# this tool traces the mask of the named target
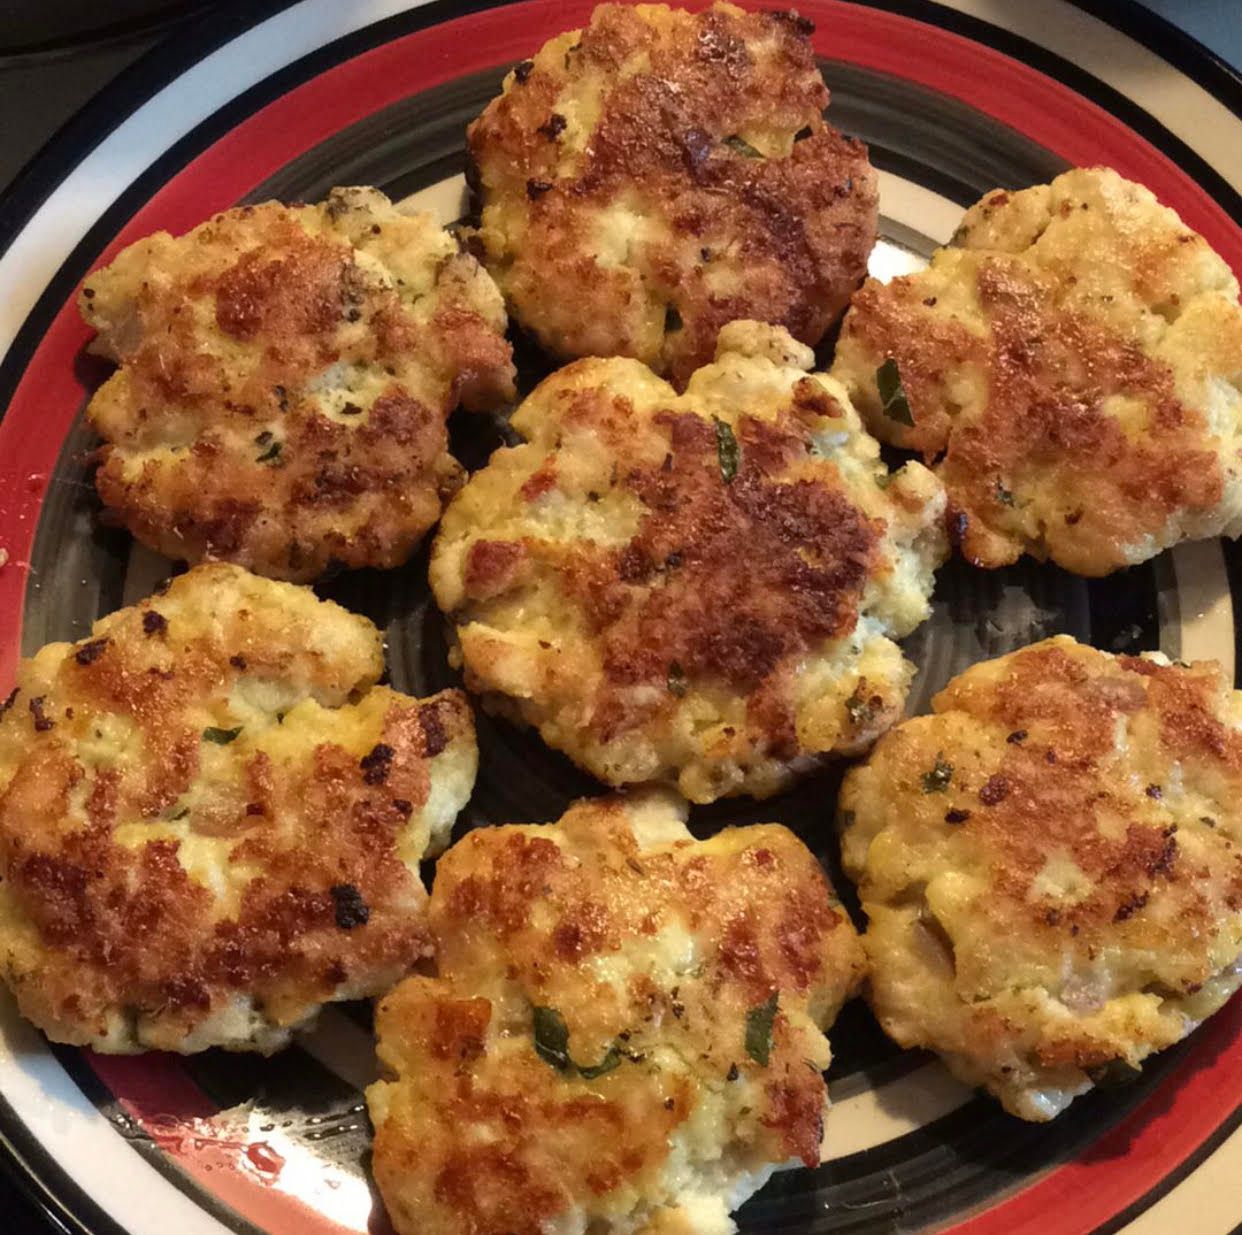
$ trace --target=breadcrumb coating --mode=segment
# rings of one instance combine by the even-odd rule
[[[471,713],[460,691],[417,700],[375,684],[383,668],[379,633],[371,623],[294,585],[263,580],[229,564],[196,567],[158,595],[99,620],[86,641],[50,644],[22,665],[0,723],[0,972],[14,992],[21,1011],[54,1040],[121,1054],[152,1049],[192,1052],[215,1046],[271,1052],[313,1019],[323,1002],[381,994],[431,951],[419,860],[446,845],[451,824],[472,790],[477,758]]]
[[[857,295],[843,325],[833,368],[876,437],[932,458],[950,496],[952,529],[973,564],[995,568],[1028,553],[1084,575],[1098,576],[1148,559],[1181,540],[1242,533],[1242,319],[1238,283],[1224,261],[1147,190],[1103,168],[1069,170],[1047,186],[990,193],[968,211],[951,247],[936,251],[928,269],[886,284],[869,281]]]
[[[739,322],[721,332],[716,362],[694,373],[683,396],[636,360],[580,360],[542,382],[511,420],[526,443],[497,451],[449,506],[434,544],[430,578],[438,603],[454,624],[467,683],[489,707],[538,728],[544,739],[608,784],[669,781],[695,802],[738,793],[769,796],[828,755],[862,752],[900,715],[914,670],[894,642],[927,617],[934,570],[946,554],[942,492],[929,471],[915,463],[890,476],[838,383],[810,370],[813,354],[778,327]]]
[[[878,186],[864,146],[833,129],[822,117],[829,98],[808,39],[813,24],[791,13],[747,12],[719,2],[696,14],[662,5],[600,5],[586,27],[554,38],[506,78],[503,91],[469,129],[470,176],[482,214],[477,236],[488,268],[504,293],[514,317],[558,358],[621,355],[637,358],[683,387],[692,372],[711,360],[720,328],[734,319],[751,318],[785,325],[798,340],[814,345],[838,318],[861,281],[877,234]]]
[[[886,1031],[902,1046],[935,1049],[962,1080],[989,1088],[1013,1114],[1032,1120],[1050,1119],[1093,1085],[1133,1074],[1147,1056],[1180,1040],[1227,1001],[1242,982],[1242,695],[1231,689],[1214,661],[1174,666],[1158,656],[1111,656],[1061,636],[967,670],[934,699],[934,714],[906,721],[881,740],[867,763],[848,774],[840,801],[845,868],[858,883],[865,913],[873,1008]]]
[[[78,300],[84,318],[99,332],[94,347],[120,366],[89,402],[87,420],[103,439],[95,482],[109,514],[145,544],[174,559],[231,561],[270,577],[309,582],[331,566],[388,568],[404,562],[439,516],[443,500],[460,485],[463,470],[447,451],[446,419],[455,406],[491,408],[513,395],[513,370],[502,299],[486,273],[429,214],[404,214],[375,189],[335,189],[321,205],[287,207],[274,202],[225,211],[179,239],[162,232],[133,244],[86,281]]]
[[[376,1179],[394,1225],[402,1235],[540,1235],[547,1231],[724,1234],[735,1229],[728,1215],[782,1163],[819,1164],[827,1094],[822,1072],[831,1058],[824,1032],[862,977],[862,948],[812,854],[787,829],[773,824],[730,829],[699,843],[684,828],[684,805],[664,791],[647,790],[630,797],[577,802],[557,824],[484,828],[468,833],[439,863],[429,911],[439,950],[439,978],[410,978],[380,1003],[377,1018],[380,1060],[390,1077],[369,1088]]]

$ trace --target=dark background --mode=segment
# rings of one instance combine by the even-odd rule
[[[7,187],[23,166],[74,112],[89,105],[94,94],[148,50],[157,55],[160,43],[186,37],[186,26],[214,11],[248,7],[238,0],[231,4],[187,3],[171,0],[0,0],[0,190]],[[1242,65],[1242,27],[1237,0],[1147,0],[1147,5],[1195,36],[1235,66]],[[53,1229],[7,1178],[0,1163],[0,1230],[6,1235],[45,1235]]]

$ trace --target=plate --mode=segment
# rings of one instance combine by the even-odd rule
[[[510,4],[303,0],[211,19],[123,78],[64,132],[11,193],[0,216],[0,347],[0,548],[0,679],[46,640],[82,638],[95,618],[150,591],[170,565],[98,523],[81,407],[103,374],[82,351],[88,335],[71,302],[80,278],[127,243],[160,227],[178,233],[238,201],[315,199],[335,183],[370,183],[436,210],[447,223],[462,213],[464,126],[497,91],[505,70],[554,34],[583,23],[592,6],[572,0]],[[832,94],[833,123],[868,142],[881,177],[882,237],[871,266],[882,277],[919,267],[983,191],[1046,181],[1069,165],[1104,163],[1150,186],[1242,273],[1240,81],[1199,47],[1133,5],[1055,1],[850,4],[802,0]],[[832,1033],[830,1159],[817,1171],[779,1174],[738,1216],[743,1232],[882,1232],[945,1229],[976,1235],[1179,1232],[1224,1235],[1242,1216],[1236,1180],[1242,1167],[1242,998],[1181,1045],[1155,1058],[1129,1089],[1092,1092],[1051,1125],[1024,1124],[955,1082],[929,1057],[891,1047],[860,1003],[848,1008]],[[226,1231],[324,1235],[389,1229],[366,1175],[368,1132],[360,1091],[373,1073],[368,1007],[334,1007],[299,1044],[270,1060],[222,1054],[112,1058],[47,1045],[3,1000],[0,1004],[0,1137],[33,1193],[63,1229],[100,1235],[219,1235]],[[1086,581],[1034,563],[985,574],[954,561],[940,573],[932,619],[905,643],[920,670],[911,711],[964,666],[1062,630],[1113,652],[1159,648],[1174,658],[1214,657],[1236,672],[1235,598],[1242,604],[1242,551],[1216,541],[1190,545],[1103,581]],[[428,598],[425,554],[398,572],[342,575],[320,589],[384,627],[394,685],[420,694],[451,683],[441,622]],[[461,826],[555,818],[570,798],[599,788],[529,735],[481,717],[482,775]],[[700,834],[730,822],[778,819],[793,825],[831,868],[835,857],[830,818],[837,777],[830,771],[763,805],[736,800],[693,812]],[[498,420],[454,427],[455,454],[477,467],[501,438]],[[525,388],[546,369],[534,353],[520,356]]]

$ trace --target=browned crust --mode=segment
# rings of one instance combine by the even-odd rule
[[[894,429],[902,444],[920,450],[928,461],[942,455],[937,471],[949,492],[962,552],[974,565],[992,567],[1013,560],[1021,550],[996,539],[1012,535],[1007,526],[1011,509],[1035,483],[1056,490],[1063,528],[1047,533],[1054,558],[1084,573],[1098,574],[1127,564],[1127,547],[1160,533],[1174,512],[1215,508],[1223,496],[1224,477],[1216,452],[1208,446],[1205,417],[1177,399],[1169,365],[1147,358],[1135,343],[1091,320],[1060,308],[1053,288],[1033,279],[1016,263],[999,256],[979,263],[976,282],[978,298],[989,318],[990,334],[983,340],[955,322],[936,319],[926,311],[919,276],[863,286],[846,328],[874,355],[895,357],[915,422],[914,429]],[[989,401],[979,423],[955,425],[943,407],[942,383],[948,370],[973,366],[987,374]],[[1135,441],[1102,406],[1107,397],[1121,393],[1139,397],[1155,406],[1153,432]]]
[[[1116,657],[1059,639],[1005,657],[1003,673],[970,671],[934,699],[936,714],[977,722],[979,759],[963,761],[947,730],[900,727],[879,744],[875,757],[891,767],[897,790],[952,816],[945,829],[983,856],[989,870],[989,919],[1025,939],[1036,938],[1087,957],[1118,943],[1194,957],[1223,924],[1222,916],[1242,913],[1242,851],[1229,838],[1234,832],[1231,795],[1242,787],[1242,734],[1220,721],[1222,686],[1219,667],[1209,661],[1183,668],[1137,657]],[[1047,897],[1035,885],[1047,861],[1056,854],[1068,858],[1089,882],[1087,894],[1068,900]],[[1173,805],[1179,778],[1188,792],[1206,792],[1219,802],[1213,814],[1188,819]],[[937,742],[954,771],[945,791],[927,794],[921,780]],[[1146,737],[1131,737],[1136,753],[1119,755],[1113,746],[1116,721],[1141,718],[1152,727]],[[1210,845],[1214,866],[1188,857],[1179,837],[1189,832]],[[1176,905],[1176,914],[1145,912],[1149,904]]]
[[[512,391],[509,345],[459,291],[461,257],[446,258],[436,277],[438,306],[430,315],[418,316],[393,288],[382,287],[339,235],[307,233],[295,211],[268,204],[226,212],[165,250],[135,295],[133,331],[107,340],[122,371],[99,391],[88,413],[104,435],[96,481],[103,503],[138,539],[175,559],[233,561],[275,578],[312,580],[330,565],[392,567],[407,559],[460,481],[461,470],[447,452],[446,418],[456,404],[491,405]],[[327,415],[312,382],[337,362],[366,366],[391,378],[370,408],[355,408],[356,420]],[[213,246],[239,254],[213,273],[178,270],[176,253],[203,255]],[[177,454],[159,453],[138,464],[132,455],[174,440]]]
[[[1176,939],[1192,948],[1195,937],[1212,933],[1220,910],[1242,911],[1242,852],[1235,851],[1211,874],[1186,861],[1178,842],[1179,824],[1161,811],[1162,784],[1135,785],[1113,753],[1113,724],[1118,717],[1146,712],[1159,727],[1158,748],[1169,774],[1175,762],[1216,765],[1235,779],[1242,770],[1242,735],[1225,727],[1216,717],[1221,685],[1217,666],[1205,664],[1188,669],[1130,657],[1114,658],[1098,652],[1071,653],[1061,647],[1045,645],[1013,656],[1007,673],[988,696],[955,696],[952,688],[935,702],[938,710],[965,705],[971,715],[1026,731],[1024,740],[1005,743],[999,764],[982,783],[956,786],[952,801],[966,800],[973,813],[962,829],[977,831],[996,872],[995,894],[1024,920],[1022,928],[1075,938],[1084,951],[1101,943],[1121,927],[1135,945],[1144,940],[1173,948]],[[1079,902],[1050,909],[1030,889],[1050,853],[1066,852],[1090,881],[1094,890]],[[1179,906],[1173,935],[1160,922],[1140,913],[1152,897],[1171,897]]]
[[[717,332],[730,320],[749,318],[782,324],[805,343],[817,343],[861,282],[876,235],[879,190],[864,147],[828,126],[821,115],[829,100],[803,22],[718,4],[698,14],[601,4],[563,61],[540,56],[470,128],[469,145],[483,204],[507,202],[525,214],[523,236],[504,251],[484,226],[489,263],[519,320],[560,356],[599,354],[599,340],[610,333],[606,354],[635,355],[681,384],[712,356]],[[622,266],[595,261],[592,231],[597,212],[623,201],[654,221],[657,235],[634,245]],[[579,157],[564,166],[557,97],[603,76],[603,93],[597,121]],[[755,158],[733,151],[723,139],[755,131],[801,137],[787,153]],[[681,318],[653,349],[648,315],[664,315],[666,304]],[[649,68],[617,78],[621,64],[646,52]],[[759,58],[753,48],[771,41],[776,47]]]
[[[390,693],[379,743],[362,759],[331,739],[306,748],[299,758],[275,761],[261,748],[246,758],[238,784],[219,786],[183,817],[192,835],[226,839],[229,867],[255,869],[234,910],[222,910],[213,893],[190,877],[177,858],[181,841],[165,836],[131,846],[112,836],[118,826],[148,823],[155,832],[201,776],[206,739],[194,708],[229,696],[244,674],[280,677],[300,651],[237,637],[256,618],[238,609],[231,635],[190,634],[183,618],[163,616],[158,598],[113,616],[106,636],[71,648],[36,703],[21,689],[2,724],[21,753],[0,799],[0,864],[10,905],[33,932],[39,954],[29,972],[10,972],[22,1011],[59,1040],[86,1041],[104,1034],[109,1016],[156,1021],[166,1043],[189,1034],[238,995],[253,997],[257,1012],[277,1027],[296,1022],[337,991],[399,976],[430,951],[422,885],[398,855],[399,837],[428,800],[430,759],[471,726],[469,707],[457,691],[422,702]],[[134,726],[124,761],[98,768],[85,752],[91,732],[120,718]],[[71,798],[85,793],[85,822],[75,824]],[[24,943],[9,960],[23,968],[32,954]],[[351,721],[340,720],[343,741]]]
[[[854,630],[864,587],[881,567],[883,524],[858,509],[827,467],[816,478],[790,480],[788,473],[808,459],[814,418],[832,412],[819,384],[805,379],[775,421],[742,414],[735,430],[744,462],[730,483],[723,479],[714,423],[692,413],[658,412],[651,418],[641,457],[633,452],[634,408],[624,396],[591,390],[578,395],[565,420],[577,431],[592,427],[618,458],[616,485],[643,503],[638,533],[627,544],[612,549],[585,542],[475,540],[466,559],[465,589],[470,602],[485,602],[520,593],[536,576],[551,570],[600,648],[605,674],[588,723],[591,733],[606,742],[676,708],[676,677],[720,684],[744,697],[748,712],[771,752],[784,758],[799,753],[791,675],[800,656],[823,641],[842,638]],[[544,487],[531,479],[519,495],[528,505],[539,501]],[[640,705],[630,689],[641,682],[657,687]],[[556,452],[534,476],[557,473]]]
[[[655,1189],[670,1146],[709,1088],[740,1084],[755,1101],[747,1160],[755,1166],[796,1157],[818,1165],[825,1089],[801,1013],[825,1025],[861,976],[861,949],[812,855],[786,829],[773,825],[726,831],[711,842],[680,841],[640,852],[619,799],[578,803],[555,828],[494,828],[472,831],[439,862],[430,919],[441,948],[441,979],[405,982],[380,1004],[377,1025],[382,1060],[399,1078],[376,1130],[375,1173],[398,1230],[437,1232],[531,1232],[571,1207],[596,1213],[606,1194],[625,1187]],[[532,1005],[559,1010],[570,1030],[570,1055],[579,1062],[600,1060],[615,1041],[626,1055],[615,1069],[588,1081],[557,1071],[536,1054],[524,1012],[513,1022],[513,995],[491,994],[498,979]],[[599,980],[596,965],[641,948],[675,922],[699,937],[698,966],[669,987],[639,966],[620,987]],[[748,1056],[745,1045],[747,1013],[780,991],[767,1067]],[[498,1131],[496,1139],[473,1136],[480,1123]],[[508,1015],[503,1035],[490,1022]]]

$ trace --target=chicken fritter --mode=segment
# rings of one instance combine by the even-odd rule
[[[447,451],[446,419],[454,407],[489,408],[513,395],[513,370],[502,298],[486,273],[429,214],[404,214],[375,189],[335,189],[322,205],[289,207],[274,203],[228,210],[179,239],[162,232],[129,246],[107,267],[89,276],[78,298],[82,314],[99,333],[93,347],[121,366],[90,401],[86,418],[104,439],[95,480],[103,503],[139,540],[173,559],[231,561],[270,577],[308,581],[332,566],[388,568],[403,563],[439,516],[443,499],[460,485],[463,470]]]
[[[86,641],[50,644],[22,665],[0,723],[0,972],[13,990],[21,1011],[52,1039],[121,1054],[155,1048],[189,1053],[213,1046],[271,1052],[313,1019],[322,1003],[385,992],[431,951],[419,860],[441,849],[473,786],[477,757],[471,712],[460,691],[418,701],[375,684],[383,669],[380,635],[370,622],[291,584],[263,580],[231,565],[208,563],[177,579],[163,593],[99,620]]]
[[[951,247],[936,251],[927,270],[882,284],[868,280],[845,319],[833,369],[877,437],[940,459],[937,470],[949,494],[954,529],[967,559],[985,568],[1009,564],[1025,552],[1085,575],[1096,576],[1148,559],[1181,540],[1242,533],[1242,319],[1238,283],[1224,261],[1147,190],[1104,168],[1070,170],[1046,186],[990,194],[968,211]]]
[[[430,579],[439,605],[456,626],[455,658],[487,707],[537,727],[545,741],[609,784],[668,781],[699,803],[734,793],[768,796],[827,755],[864,751],[901,713],[913,670],[894,641],[927,617],[934,570],[946,554],[942,493],[932,474],[915,462],[890,476],[839,384],[809,370],[814,355],[779,327],[739,321],[721,331],[716,362],[694,373],[683,396],[637,361],[619,358],[577,361],[541,383],[511,420],[526,443],[497,451],[449,505],[433,548]]]
[[[377,1018],[380,1060],[390,1078],[372,1085],[367,1095],[375,1130],[373,1170],[393,1223],[401,1235],[532,1235],[552,1231],[725,1235],[735,1229],[728,1215],[781,1164],[819,1165],[827,1090],[821,1074],[831,1059],[824,1032],[862,977],[863,959],[857,937],[812,854],[785,828],[771,824],[729,829],[696,843],[684,826],[684,804],[665,791],[643,790],[634,796],[578,802],[557,824],[487,828],[470,832],[439,861],[429,915],[439,954],[439,978],[410,978],[380,1003]]]
[[[1048,1120],[1090,1087],[1135,1075],[1145,1057],[1178,1041],[1224,1004],[1242,981],[1242,692],[1233,691],[1214,661],[1174,666],[1158,656],[1111,656],[1062,636],[968,669],[934,699],[935,714],[906,721],[880,741],[867,764],[848,774],[840,803],[845,868],[857,880],[865,913],[873,1008],[886,1031],[902,1046],[935,1049],[960,1080],[990,1089],[1015,1116]]]
[[[601,5],[586,27],[555,38],[506,77],[503,92],[469,129],[470,177],[481,211],[478,238],[485,259],[515,318],[558,358],[622,355],[638,358],[682,388],[692,371],[711,360],[720,327],[738,318],[781,323],[803,342],[815,345],[840,315],[863,278],[877,232],[878,188],[864,145],[837,132],[822,117],[829,98],[808,38],[813,24],[791,13],[747,12],[719,2],[697,14],[661,5]]]

